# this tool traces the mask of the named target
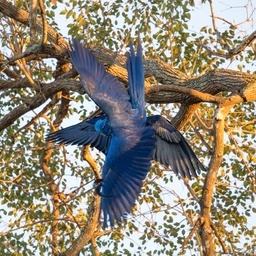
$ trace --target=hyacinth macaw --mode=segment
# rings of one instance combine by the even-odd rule
[[[115,77],[107,72],[94,58],[88,49],[82,46],[77,39],[73,39],[69,53],[73,64],[80,75],[81,82],[86,92],[95,103],[104,111],[105,115],[88,120],[83,121],[77,124],[52,133],[47,136],[47,140],[52,140],[58,143],[62,143],[76,145],[89,145],[95,147],[106,155],[105,161],[102,172],[102,181],[100,185],[99,193],[102,197],[100,206],[104,217],[104,222],[103,227],[106,228],[108,221],[113,228],[115,221],[120,222],[131,209],[141,190],[142,182],[145,178],[150,168],[150,161],[154,160],[172,169],[175,173],[187,178],[197,177],[197,169],[205,170],[204,166],[200,162],[183,136],[169,121],[160,115],[150,116],[146,117],[144,86],[144,74],[142,54],[142,47],[139,41],[137,48],[137,54],[135,54],[132,43],[129,45],[130,51],[127,55],[127,61],[126,65],[128,73],[128,93],[123,84]]]

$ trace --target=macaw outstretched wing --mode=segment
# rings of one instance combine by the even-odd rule
[[[170,166],[173,171],[177,174],[180,174],[183,178],[187,178],[191,179],[192,176],[197,178],[197,171],[201,170],[206,171],[206,170],[195,154],[186,140],[180,132],[166,119],[159,115],[147,117],[147,125],[149,125],[155,130],[157,142],[154,150],[152,158],[156,161],[166,166],[166,167]]]
[[[99,63],[96,60],[90,52],[89,49],[85,48],[77,39],[73,39],[70,46],[71,50],[69,52],[72,62],[80,76],[80,79],[83,87],[86,92],[95,103],[102,109],[109,119],[110,126],[114,128],[116,126],[120,125],[125,119],[126,113],[131,110],[130,98],[123,84],[114,76],[107,72],[103,66]]]
[[[180,175],[185,178],[197,177],[197,173],[199,170],[206,171],[206,170],[197,157],[184,137],[168,120],[161,116],[149,116],[146,120],[146,125],[150,126],[154,129],[157,141],[153,152],[152,159],[172,169],[175,173]],[[65,128],[49,135],[48,139],[54,140],[56,142],[69,144],[86,145],[90,144],[94,147],[106,154],[107,151],[110,144],[111,136],[105,136],[95,131],[94,124],[96,121],[93,119],[88,121],[84,121],[76,125]],[[107,117],[101,116],[102,120]],[[93,139],[94,143],[88,142]]]
[[[91,145],[91,147],[94,147],[105,154],[107,154],[111,139],[111,136],[106,136],[95,130],[95,123],[100,120],[104,120],[106,117],[104,114],[103,116],[97,117],[89,120],[85,120],[77,124],[59,130],[55,132],[53,132],[47,135],[46,140],[49,141],[53,141],[59,144],[74,145],[82,146]]]

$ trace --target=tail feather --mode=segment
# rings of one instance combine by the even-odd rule
[[[132,43],[129,44],[130,49],[130,53],[127,54],[127,60],[128,80],[128,84],[130,99],[131,105],[132,103],[132,108],[137,109],[138,109],[139,113],[139,115],[145,118],[146,118],[145,103],[144,82],[144,72],[142,54],[142,46],[139,39],[138,38],[137,54],[135,55],[134,49]]]

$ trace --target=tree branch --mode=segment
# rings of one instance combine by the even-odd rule
[[[229,51],[225,54],[219,53],[212,50],[210,49],[212,48],[205,46],[207,45],[200,44],[203,48],[207,50],[210,55],[215,56],[222,58],[229,59],[240,53],[253,42],[256,38],[256,30],[255,30],[246,38],[240,44],[233,48],[228,50]]]
[[[99,256],[100,255],[97,245],[96,240],[94,236],[92,236],[91,241],[91,247],[92,255],[95,256]]]
[[[5,0],[0,0],[0,12],[9,17],[27,26],[29,26],[29,13],[15,6],[9,2]],[[67,49],[68,44],[64,38],[53,28],[48,24],[48,28],[47,33],[49,42],[51,43],[59,50],[60,54],[66,52],[66,47]],[[41,19],[40,18],[36,18],[36,30],[40,32],[40,34],[43,34],[43,24]]]
[[[54,143],[52,142],[47,142],[46,148],[43,151],[42,157],[41,160],[41,167],[44,173],[46,179],[49,183],[49,188],[52,194],[51,198],[53,206],[53,215],[54,217],[51,228],[52,242],[52,255],[58,255],[58,246],[59,248],[58,241],[59,221],[58,221],[60,214],[60,206],[59,195],[60,193],[59,188],[59,184],[54,180],[54,176],[50,168],[49,167],[49,163],[51,155],[53,151],[52,147],[50,146]],[[57,130],[60,125],[61,121],[65,116],[67,114],[69,102],[64,96],[62,99],[62,103],[58,112],[55,120],[54,121],[54,126]],[[55,102],[59,100],[55,99]]]
[[[48,26],[47,22],[45,9],[44,5],[43,0],[39,0],[39,4],[41,12],[42,20],[42,36],[41,43],[42,45],[46,44],[47,40],[47,36]]]
[[[217,178],[218,171],[222,161],[224,148],[224,125],[225,119],[230,110],[233,106],[232,104],[226,105],[220,104],[217,110],[215,115],[214,130],[215,134],[214,135],[214,142],[215,146],[213,155],[210,162],[210,167],[205,179],[204,184],[200,205],[201,207],[201,216],[204,220],[203,224],[200,227],[200,235],[202,240],[204,255],[207,256],[215,255],[214,246],[212,235],[213,235],[213,230],[211,224],[212,223],[210,215],[213,197],[215,183]]]
[[[194,101],[197,100],[200,102],[202,101],[205,102],[217,103],[221,103],[225,102],[225,99],[221,97],[212,95],[207,93],[203,93],[196,90],[191,89],[186,87],[171,85],[152,85],[152,87],[148,88],[146,88],[146,94],[152,94],[158,92],[166,92],[170,91],[172,92],[181,93],[185,95],[186,96],[190,96],[195,98]]]
[[[223,104],[229,105],[234,103],[238,103],[244,101],[250,102],[256,100],[256,75],[251,75],[246,73],[233,71],[231,70],[216,69],[205,74],[197,78],[191,80],[184,83],[180,82],[180,85],[198,91],[214,95],[220,92],[224,92],[228,91],[237,93],[240,95],[233,95],[227,98]],[[11,111],[0,120],[0,131],[12,124],[18,118],[29,111],[38,107],[46,101],[46,100],[59,91],[64,90],[71,90],[83,94],[84,92],[79,81],[71,80],[66,79],[72,77],[77,73],[71,71],[65,74],[55,81],[48,84],[41,84],[41,91],[33,98],[26,98],[22,104]],[[188,90],[177,87],[176,93],[174,86],[172,90],[164,92],[160,91],[152,93],[147,93],[148,89],[146,87],[146,101],[150,103],[163,103],[178,102],[193,105],[191,115],[198,105],[194,104],[201,102],[201,100],[191,96],[189,97],[184,93]],[[4,89],[6,84],[10,87],[21,86],[18,81],[0,83],[0,90]],[[183,93],[179,92],[183,89]]]
[[[36,25],[37,9],[38,6],[36,5],[38,4],[37,0],[30,0],[30,8],[29,19],[30,35],[30,43],[32,46],[35,42],[36,44],[36,34],[37,36]]]
[[[228,254],[227,248],[226,247],[220,236],[218,231],[215,225],[212,221],[211,219],[211,226],[214,232],[214,233],[218,240],[221,245],[222,249],[224,254]]]
[[[185,239],[181,247],[183,250],[188,242],[196,232],[199,226],[202,225],[203,221],[204,220],[200,217],[199,217],[194,225],[194,226],[187,237]]]

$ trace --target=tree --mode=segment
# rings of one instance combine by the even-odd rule
[[[244,20],[229,21],[228,17],[215,15],[213,0],[193,5],[193,1],[127,1],[124,5],[123,1],[48,1],[36,0],[11,2],[0,0],[0,28],[1,32],[0,83],[1,102],[0,115],[1,151],[0,155],[1,221],[0,251],[7,255],[77,255],[79,251],[97,255],[137,255],[145,253],[149,255],[175,255],[179,254],[208,255],[220,255],[224,253],[252,255],[255,251],[255,226],[252,222],[255,217],[255,183],[256,153],[255,119],[256,77],[254,69],[256,32],[253,31],[255,11],[252,1],[243,1],[242,7],[222,6],[228,13],[238,9],[240,13],[246,13]],[[145,58],[146,98],[149,113],[161,112],[179,129],[181,129],[209,172],[199,174],[200,178],[191,182],[178,178],[169,170],[154,164],[145,182],[143,191],[127,222],[112,230],[102,230],[97,218],[100,199],[95,193],[91,182],[99,177],[104,156],[92,149],[58,146],[44,140],[45,135],[60,128],[61,124],[75,116],[81,119],[91,117],[99,113],[82,90],[76,71],[71,68],[67,52],[68,42],[60,33],[61,24],[57,23],[61,15],[67,19],[68,35],[77,37],[86,43],[100,63],[123,82],[128,83],[123,51],[129,40],[136,38],[139,31],[143,40]],[[199,17],[193,17],[195,8],[203,8],[210,7],[211,25],[200,25],[200,31],[192,31],[191,22]],[[233,69],[226,69],[231,64]]]

